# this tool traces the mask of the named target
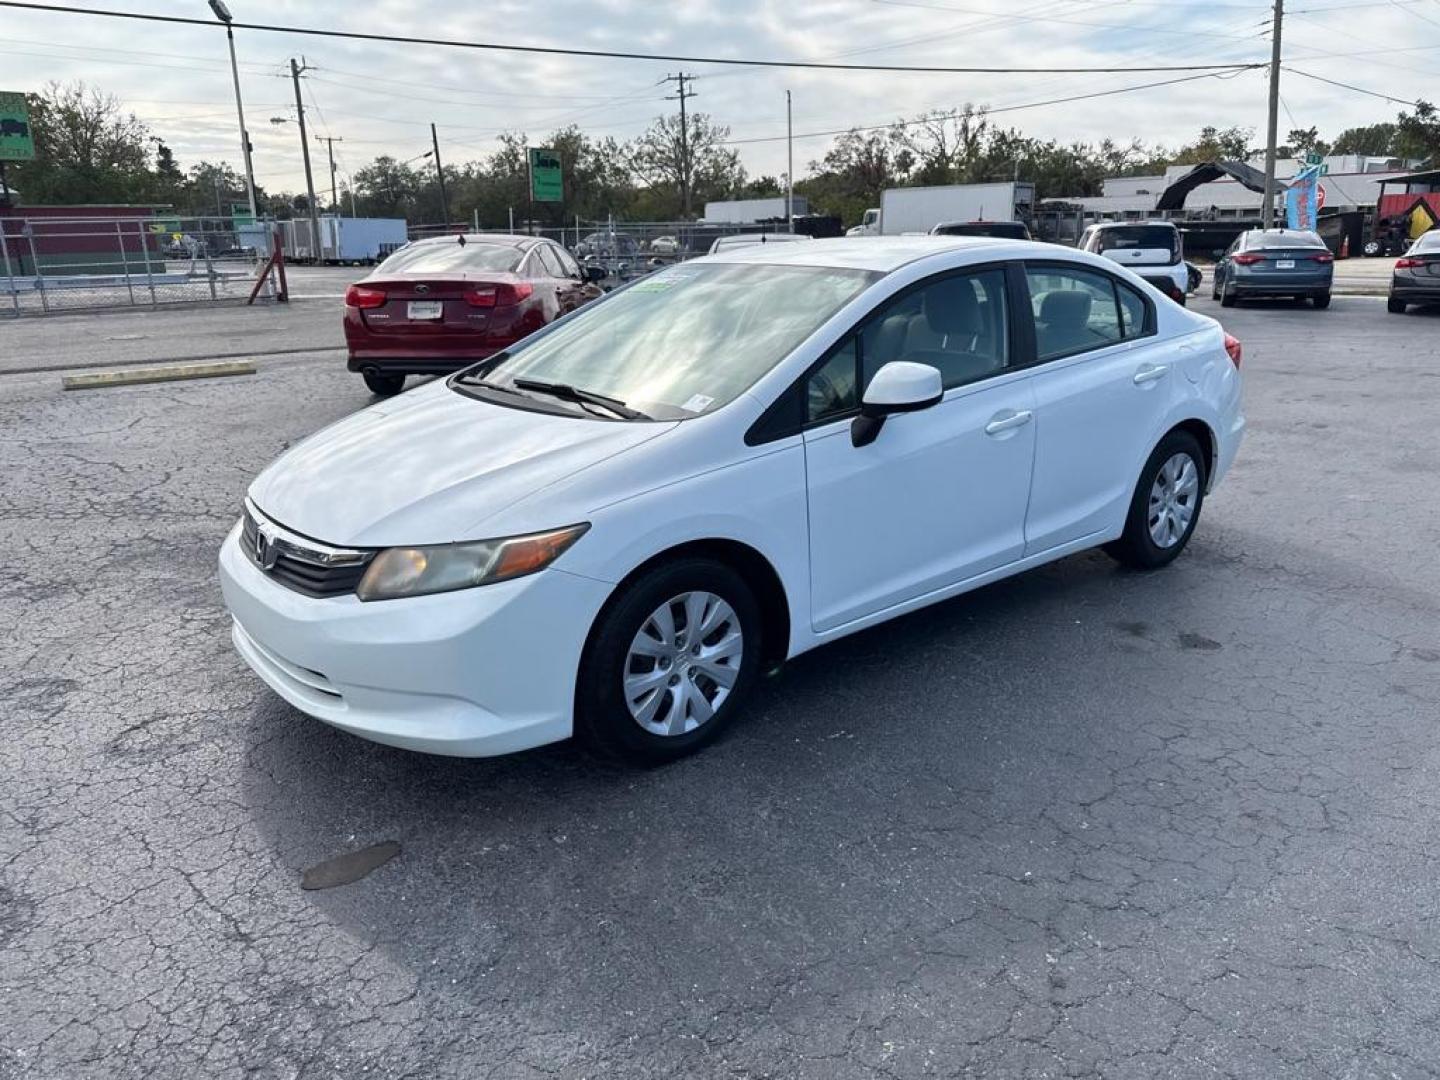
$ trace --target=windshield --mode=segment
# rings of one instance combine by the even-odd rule
[[[1178,246],[1178,233],[1173,227],[1155,226],[1136,226],[1129,227],[1099,230],[1096,250],[1101,253],[1118,249],[1157,249],[1174,252]]]
[[[1247,235],[1245,246],[1246,250],[1259,250],[1324,248],[1325,244],[1316,233],[1299,230],[1278,232],[1252,232]]]
[[[842,307],[881,275],[864,270],[748,264],[687,265],[661,270],[581,312],[570,321],[480,371],[486,381],[509,387],[521,379],[565,384],[617,399],[657,419],[682,419],[719,408],[743,392]]]
[[[512,271],[517,268],[523,253],[513,246],[473,241],[462,244],[456,241],[434,244],[417,244],[401,249],[382,262],[375,272],[375,276],[394,273],[421,274],[439,273],[498,272]]]

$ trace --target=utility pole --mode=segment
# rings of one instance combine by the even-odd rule
[[[1265,167],[1264,201],[1262,208],[1262,228],[1271,229],[1274,223],[1274,201],[1276,190],[1276,163],[1278,131],[1279,85],[1280,73],[1284,0],[1275,0],[1272,27],[1272,54],[1269,78],[1268,124]]]
[[[786,198],[786,214],[789,233],[794,233],[794,218],[793,193],[794,189],[793,170],[793,136],[791,91],[787,89],[786,94],[787,116],[787,175]]]
[[[436,128],[436,126],[432,121],[431,126],[433,151],[439,186],[439,190],[442,207],[442,224],[448,228],[449,222],[448,200],[446,190]]]
[[[300,85],[300,75],[310,67],[303,62],[303,56],[300,65],[292,57],[289,61],[294,88],[307,189],[308,206],[312,229],[313,257],[317,264],[323,262],[324,247],[320,233],[319,218],[310,159],[305,114]]]
[[[677,94],[669,96],[665,100],[678,100],[680,111],[680,177],[682,204],[682,217],[689,219],[691,212],[691,190],[692,168],[690,157],[688,126],[686,104],[687,98],[695,96],[695,92],[687,89],[686,82],[693,82],[695,77],[682,72],[675,75],[667,75],[663,82],[676,82],[678,89]]]
[[[326,142],[327,148],[327,154],[329,169],[332,198],[332,208],[336,213],[340,213],[336,182],[336,167],[333,154],[333,143],[344,141],[342,137],[317,137],[318,141]],[[353,215],[353,200],[352,202],[352,217]]]

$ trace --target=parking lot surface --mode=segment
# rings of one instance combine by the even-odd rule
[[[1157,574],[1125,573],[1098,552],[1075,557],[805,655],[769,682],[727,738],[697,758],[651,772],[602,766],[568,745],[495,761],[440,760],[372,745],[305,718],[267,691],[232,652],[214,562],[250,477],[288,444],[371,401],[336,351],[262,356],[257,376],[62,394],[56,373],[0,374],[0,702],[0,1078],[706,1077],[1425,1077],[1440,1073],[1440,825],[1440,686],[1439,313],[1386,314],[1383,301],[1354,296],[1320,312],[1284,303],[1223,312],[1246,349],[1248,440],[1184,557]],[[401,854],[352,885],[302,892],[301,873],[329,858],[389,840]],[[333,301],[293,304],[274,340],[310,345],[337,330]],[[69,316],[25,327],[31,353],[62,356],[82,322]],[[168,312],[101,323],[164,336]],[[197,322],[194,354],[223,350]]]

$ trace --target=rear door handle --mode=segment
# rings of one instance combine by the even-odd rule
[[[1005,410],[995,416],[984,428],[986,435],[997,436],[1020,427],[1030,422],[1033,416],[1031,411],[1021,411]]]
[[[1168,365],[1147,365],[1140,368],[1133,377],[1133,382],[1137,385],[1142,385],[1163,378],[1169,371]]]

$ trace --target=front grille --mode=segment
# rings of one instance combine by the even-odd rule
[[[281,530],[273,522],[265,521],[266,543],[259,543],[261,528],[259,513],[247,501],[242,526],[241,545],[248,558],[277,583],[308,596],[320,598],[354,594],[374,553],[370,551],[329,548]]]

